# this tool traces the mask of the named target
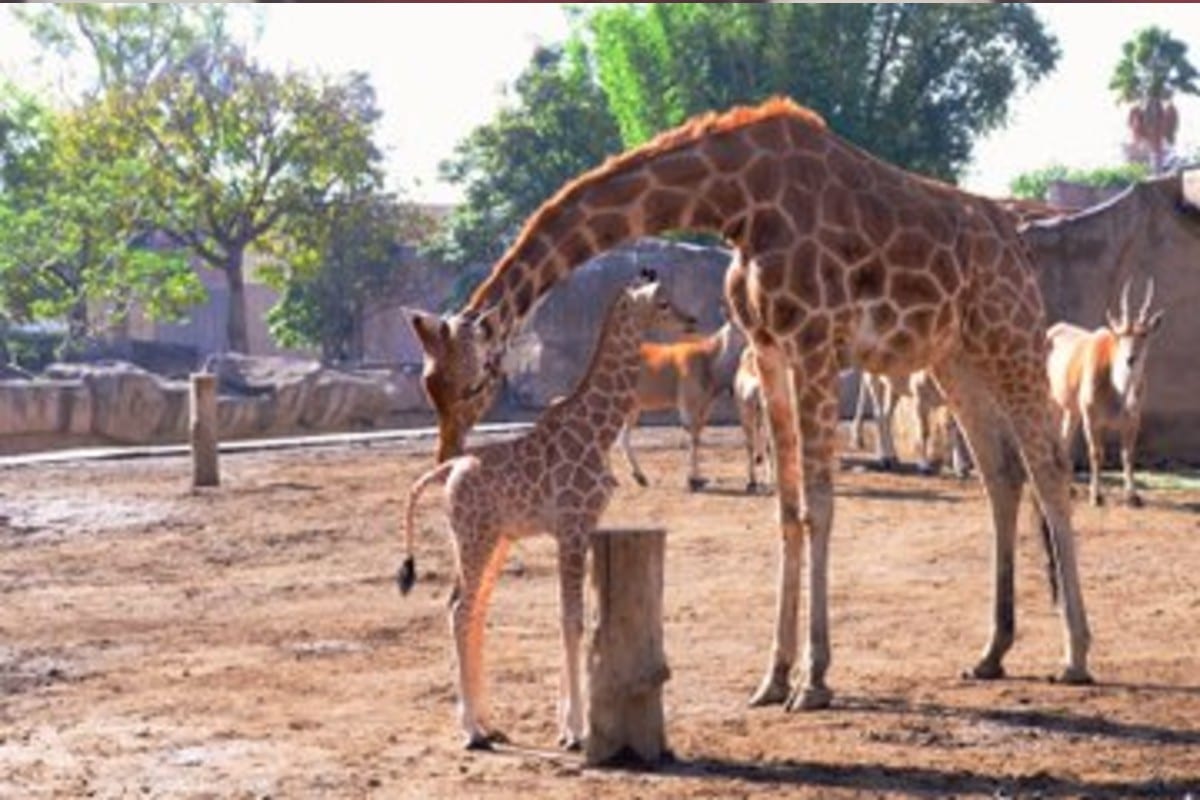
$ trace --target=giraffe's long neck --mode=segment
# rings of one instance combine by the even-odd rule
[[[634,318],[627,299],[616,301],[609,313],[592,354],[588,369],[572,394],[564,401],[561,413],[566,420],[577,419],[590,430],[592,436],[604,452],[612,447],[636,399],[636,390],[641,364],[639,349],[645,332]]]
[[[532,216],[518,238],[463,310],[481,315],[490,311],[487,335],[494,343],[506,343],[548,290],[594,256],[624,242],[670,230],[685,229],[715,233],[739,247],[769,246],[771,239],[791,235],[789,220],[768,209],[790,199],[788,193],[805,190],[832,140],[819,117],[788,102],[780,101],[754,109],[739,109],[724,115],[701,118],[592,170],[565,187]]]

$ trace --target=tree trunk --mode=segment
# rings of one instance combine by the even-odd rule
[[[633,763],[654,764],[667,755],[661,687],[670,674],[663,649],[663,591],[665,534],[664,530],[600,530],[592,534],[592,585],[595,613],[589,633],[588,662],[589,707],[585,759],[589,765]]]
[[[225,261],[224,268],[229,294],[229,303],[227,321],[227,349],[232,352],[248,354],[249,350],[243,265],[244,253],[244,246],[231,247]]]

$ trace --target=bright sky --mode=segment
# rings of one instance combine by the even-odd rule
[[[556,4],[304,4],[258,5],[265,17],[263,36],[255,51],[272,65],[322,69],[333,74],[355,69],[369,73],[384,113],[379,140],[387,153],[390,184],[414,199],[444,203],[456,200],[456,190],[437,180],[437,165],[473,127],[488,120],[503,98],[501,89],[521,72],[536,44],[563,40],[568,24]],[[1125,113],[1117,107],[1107,85],[1123,43],[1142,27],[1157,23],[1188,44],[1191,61],[1200,67],[1200,6],[1188,4],[1035,4],[1050,31],[1058,37],[1063,54],[1055,73],[1017,100],[1009,126],[977,144],[975,163],[963,183],[971,190],[1003,195],[1015,174],[1056,163],[1085,168],[1120,162]],[[0,74],[24,84],[53,81],[33,60],[34,49],[21,28],[10,16],[0,11]],[[1200,99],[1177,98],[1181,120],[1179,144],[1184,153],[1200,150]]]

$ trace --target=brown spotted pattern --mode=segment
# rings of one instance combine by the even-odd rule
[[[893,376],[927,368],[960,420],[992,502],[996,546],[992,637],[973,674],[996,678],[1013,637],[1012,557],[1017,503],[1027,476],[1054,540],[1067,634],[1066,680],[1086,681],[1087,625],[1075,565],[1064,452],[1053,433],[1045,368],[1045,313],[1026,251],[1006,210],[993,202],[889,166],[833,135],[813,113],[778,98],[758,107],[699,118],[576,178],[537,212],[463,311],[498,316],[497,324],[483,345],[496,359],[531,307],[513,285],[529,284],[536,297],[621,234],[629,238],[690,226],[722,235],[740,256],[725,280],[729,305],[754,348],[775,452],[782,543],[775,641],[766,676],[753,700],[760,703],[787,701],[789,708],[819,707],[828,703],[827,539],[831,527],[838,370],[851,365]],[[789,678],[798,646],[800,564],[807,564],[808,604],[807,679],[793,694]],[[442,373],[456,357],[451,345],[428,348],[427,369]],[[458,424],[442,431],[452,439],[443,449],[459,447],[466,430]],[[455,386],[442,386],[451,399],[433,398],[437,408],[453,404]]]
[[[508,546],[513,539],[547,532],[558,541],[564,666],[560,723],[563,744],[577,745],[583,736],[578,651],[583,622],[582,582],[589,538],[616,487],[608,454],[635,403],[641,361],[638,348],[652,329],[676,333],[695,322],[671,305],[657,281],[623,289],[610,308],[587,374],[570,396],[551,405],[529,431],[514,440],[485,445],[442,463],[413,482],[406,514],[407,568],[411,579],[415,505],[427,484],[444,482],[458,573],[451,619],[459,671],[460,722],[469,747],[485,747],[493,738],[483,672],[483,641],[487,607]]]

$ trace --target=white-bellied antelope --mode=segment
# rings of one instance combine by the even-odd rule
[[[1082,423],[1089,458],[1091,503],[1099,506],[1103,501],[1100,480],[1103,452],[1102,432],[1107,429],[1119,430],[1125,497],[1130,506],[1140,506],[1142,501],[1136,490],[1133,477],[1134,449],[1147,387],[1145,368],[1151,336],[1161,323],[1164,311],[1150,312],[1154,288],[1152,278],[1148,283],[1144,300],[1136,319],[1129,317],[1129,296],[1132,279],[1126,282],[1121,293],[1118,319],[1106,312],[1106,325],[1091,331],[1063,321],[1054,325],[1046,332],[1049,345],[1047,360],[1052,396],[1061,413],[1061,435],[1069,452],[1077,427]]]

